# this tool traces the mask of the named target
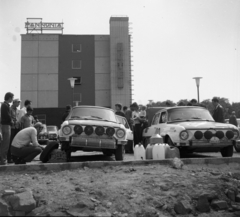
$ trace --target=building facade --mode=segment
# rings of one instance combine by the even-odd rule
[[[62,112],[66,105],[93,105],[114,108],[115,103],[120,103],[127,106],[131,105],[132,97],[131,66],[131,37],[129,33],[129,21],[128,17],[110,17],[110,35],[75,35],[53,34],[26,34],[22,35],[21,59],[21,98],[23,102],[27,99],[31,100],[34,110],[34,114],[41,116],[47,124],[54,124],[56,117],[51,113],[55,112],[55,115]],[[69,78],[76,78],[74,88],[71,88]]]

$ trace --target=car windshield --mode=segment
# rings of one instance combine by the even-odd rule
[[[47,130],[50,131],[56,131],[56,129],[57,131],[56,126],[47,126]]]
[[[116,119],[114,112],[112,110],[100,108],[94,107],[76,107],[74,108],[73,108],[70,114],[67,118],[68,119],[76,119],[93,120],[101,120],[113,122],[117,122]]]
[[[168,121],[171,122],[177,121],[194,120],[205,120],[214,121],[211,115],[208,110],[207,110],[203,108],[192,108],[186,107],[184,108],[177,108],[169,110],[168,111]]]

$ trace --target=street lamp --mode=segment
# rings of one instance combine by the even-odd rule
[[[192,79],[195,79],[197,88],[198,100],[198,104],[199,102],[199,93],[200,79],[203,77],[195,77]]]
[[[71,88],[73,89],[72,99],[72,103],[74,107],[74,92],[75,80],[77,80],[77,78],[72,77],[67,79],[70,81]]]

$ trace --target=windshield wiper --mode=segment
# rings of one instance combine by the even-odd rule
[[[201,119],[203,118],[195,117],[191,117],[191,119]]]

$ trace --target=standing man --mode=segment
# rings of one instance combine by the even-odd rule
[[[12,119],[13,123],[11,127],[11,133],[10,142],[9,146],[8,153],[7,157],[8,163],[13,163],[11,156],[11,144],[15,136],[18,132],[20,129],[20,123],[18,121],[19,109],[17,108],[20,104],[21,100],[19,99],[15,99],[14,98],[13,103],[10,109]]]
[[[134,106],[132,103],[130,106],[130,109],[127,109],[125,113],[125,116],[131,129],[132,130],[133,130],[133,126],[132,113],[134,110]]]
[[[32,102],[29,100],[25,100],[24,105],[24,106],[19,112],[19,118],[18,116],[19,120],[18,118],[19,122],[20,120],[27,112],[27,108],[29,105],[30,107]]]
[[[213,97],[212,102],[213,105],[215,109],[214,108],[213,114],[213,116],[212,114],[214,120],[216,121],[214,122],[225,123],[224,119],[224,115],[223,108],[219,103],[219,101],[217,97]]]
[[[4,100],[5,100],[1,107],[1,119],[2,131],[2,135],[3,139],[1,144],[0,145],[0,165],[6,165],[7,163],[7,155],[9,147],[11,132],[11,126],[13,122],[12,119],[10,109],[10,104],[13,100],[14,95],[10,92],[7,92],[5,95]]]
[[[28,106],[27,109],[27,113],[22,117],[20,121],[21,129],[27,128],[28,127],[32,127],[34,124],[34,119],[32,115],[33,111],[33,108],[30,106]]]
[[[120,116],[125,117],[125,114],[120,110],[122,109],[122,105],[120,103],[116,103],[118,104],[115,104],[115,110],[116,110],[115,114]]]
[[[71,105],[67,105],[66,108],[66,109],[62,117],[62,121],[64,122],[70,113],[72,109],[72,106]]]
[[[235,111],[232,111],[231,115],[229,119],[229,123],[235,125],[237,128],[238,126],[238,124],[237,119],[235,115]]]

